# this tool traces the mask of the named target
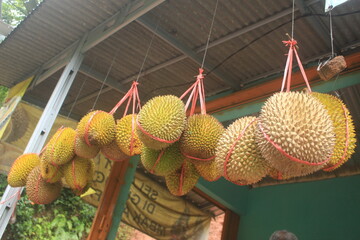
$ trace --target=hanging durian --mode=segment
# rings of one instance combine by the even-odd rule
[[[103,111],[97,110],[89,113],[82,118],[78,124],[76,131],[78,136],[81,138],[83,138],[88,145],[95,145],[102,146],[110,144],[114,140],[115,136],[115,121],[113,115]]]
[[[15,160],[8,174],[7,180],[9,185],[12,187],[22,187],[26,185],[26,181],[29,174],[34,168],[40,164],[40,159],[38,155],[34,153],[28,153],[20,156]]]
[[[66,163],[70,161],[74,156],[75,155],[74,150],[74,145],[76,134],[75,130],[71,128],[67,127],[65,128],[60,128],[52,137],[49,141],[42,155],[42,158],[46,160],[47,162],[51,162],[57,165],[61,165]]]
[[[144,145],[155,150],[159,150],[167,147],[179,139],[184,129],[186,116],[184,108],[184,104],[178,97],[170,95],[158,96],[151,99],[143,106],[138,115],[137,122],[137,132],[140,139]]]
[[[210,115],[206,114],[196,114],[189,117],[186,124],[184,132],[180,140],[180,147],[182,151],[185,156],[190,158],[193,160],[197,160],[194,158],[205,159],[214,158],[215,154],[216,147],[220,137],[223,133],[225,129],[221,123],[217,119]]]
[[[61,190],[62,186],[61,182],[50,183],[46,182],[46,180],[42,178],[39,165],[38,167],[37,165],[30,173],[27,179],[26,186],[26,193],[30,201],[34,202],[36,204],[48,204],[52,202],[57,199],[60,195]]]
[[[333,151],[335,140],[334,129],[329,115],[323,105],[309,94],[296,92],[282,92],[276,93],[267,100],[263,106],[259,118],[259,129],[257,132],[257,141],[263,157],[275,168],[282,173],[289,176],[301,176],[309,174],[322,168],[329,159]]]
[[[142,143],[139,138],[137,134],[136,127],[136,122],[137,114],[129,114],[131,115],[126,115],[126,116],[117,121],[116,128],[116,142],[121,150],[121,151],[125,153],[126,155],[131,156],[137,155],[141,153]]]
[[[195,166],[187,159],[186,159],[181,167],[176,171],[166,176],[165,177],[166,184],[168,189],[173,195],[180,196],[187,194],[196,184],[200,176],[196,170]]]
[[[218,171],[227,179],[231,181],[241,181],[248,184],[253,184],[259,181],[266,176],[269,170],[269,164],[262,156],[256,142],[256,137],[257,122],[256,117],[245,117],[238,119],[228,127],[221,137],[217,145],[215,162],[216,161]],[[228,163],[225,165],[226,158]]]
[[[184,157],[181,152],[179,146],[179,141],[164,149],[162,150],[155,150],[144,146],[141,155],[141,161],[143,165],[150,173],[161,176],[165,176],[169,174],[174,172],[181,167],[184,161]]]
[[[334,170],[339,167],[349,159],[354,152],[356,145],[356,141],[355,128],[349,111],[346,107],[344,103],[338,98],[329,94],[313,92],[310,94],[323,104],[325,108],[328,112],[333,123],[336,139],[334,150],[329,162],[325,165],[324,170],[329,171]]]

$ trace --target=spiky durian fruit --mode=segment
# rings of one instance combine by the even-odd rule
[[[85,158],[92,158],[96,157],[100,150],[100,147],[96,145],[92,145],[90,146],[86,144],[85,140],[77,135],[75,139],[75,142],[74,151],[77,156]]]
[[[335,139],[332,122],[324,106],[318,101],[307,93],[291,92],[282,92],[275,94],[268,99],[262,107],[258,122],[259,129],[257,132],[257,141],[263,157],[275,168],[282,173],[286,175],[295,177],[309,174],[322,168],[328,160],[332,153],[335,142]],[[280,147],[283,151],[281,153]]]
[[[354,152],[356,145],[356,140],[355,129],[352,118],[349,111],[346,107],[344,103],[338,98],[329,94],[317,93],[318,92],[313,92],[310,94],[323,104],[325,108],[328,112],[333,123],[336,139],[334,148],[333,153],[329,161],[324,168],[325,171],[330,171],[334,170],[339,167],[349,159]]]
[[[82,118],[78,124],[76,131],[79,137],[85,140],[86,144],[91,145],[95,145],[102,146],[110,144],[114,140],[115,136],[115,121],[113,115],[106,112],[100,110],[96,110],[89,113]]]
[[[113,161],[122,161],[129,158],[128,155],[127,155],[123,152],[121,150],[117,144],[115,140],[108,145],[102,146],[101,149],[101,153],[107,158]]]
[[[218,171],[217,165],[214,159],[210,161],[192,161],[197,171],[200,175],[202,177],[206,180],[211,182],[217,180],[222,176],[220,171]]]
[[[80,191],[87,185],[90,179],[92,179],[94,172],[94,163],[92,159],[80,158],[82,157],[75,156],[70,162],[65,165],[64,166],[64,175],[66,182],[72,189]]]
[[[41,175],[40,168],[39,166],[36,166],[30,173],[27,179],[26,186],[26,192],[30,201],[34,202],[36,204],[47,204],[52,202],[60,196],[60,191],[61,193],[62,186],[61,182],[51,183],[45,182],[47,181],[43,179]]]
[[[255,135],[256,135],[257,123],[256,117],[244,117],[239,119],[238,119],[229,126],[219,140],[216,151],[216,157],[215,159],[218,171],[227,179],[231,181],[242,181],[248,184],[253,184],[259,181],[266,176],[269,170],[269,165],[266,160],[262,156],[260,151],[258,148]],[[225,167],[225,162],[228,158],[226,168]]]
[[[179,139],[184,129],[185,125],[186,114],[184,108],[184,104],[178,97],[171,95],[161,96],[155,97],[150,100],[143,106],[138,115],[137,122],[137,132],[140,139],[144,145],[155,150],[159,150],[167,147]]]
[[[20,156],[15,160],[8,174],[7,180],[9,185],[12,187],[22,187],[26,185],[26,180],[29,174],[32,170],[32,169],[40,164],[40,159],[38,155],[34,153],[28,153]]]
[[[144,146],[141,155],[141,161],[143,165],[150,173],[161,176],[165,176],[179,169],[184,161],[184,157],[181,152],[179,146],[179,141],[164,149],[162,150],[155,150]]]
[[[43,155],[40,160],[40,169],[42,177],[46,182],[50,183],[54,183],[60,181],[63,176],[64,176],[62,168],[63,165],[58,165],[50,162],[45,159]]]
[[[180,196],[187,194],[196,184],[200,176],[196,170],[195,166],[187,159],[186,159],[181,167],[176,171],[166,176],[165,177],[166,184],[168,189],[173,195]]]
[[[57,165],[61,165],[66,163],[70,161],[74,156],[75,155],[74,150],[74,143],[76,135],[76,133],[74,129],[67,127],[65,128],[60,128],[52,137],[49,141],[47,145],[45,150],[42,155],[48,162],[51,162]]]
[[[126,116],[117,121],[116,128],[116,142],[121,150],[123,152],[127,155],[129,156],[133,156],[141,153],[142,143],[139,138],[137,134],[136,127],[136,122],[137,114],[129,114],[131,115],[126,115]]]
[[[191,158],[209,159],[208,158],[214,157],[217,144],[218,140],[225,130],[223,126],[217,119],[210,115],[206,114],[196,114],[189,117],[186,124],[185,129],[182,136],[180,140],[180,147],[185,156],[195,160]]]

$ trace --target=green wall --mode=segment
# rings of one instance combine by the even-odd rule
[[[286,229],[295,233],[300,240],[360,240],[360,175],[346,177],[312,182],[287,184],[249,189],[246,214],[241,216],[238,236],[238,240],[267,240],[272,233],[276,230]]]

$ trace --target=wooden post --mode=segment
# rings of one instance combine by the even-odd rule
[[[115,232],[111,238],[115,239],[116,234],[118,226],[120,222],[122,213],[125,208],[125,204],[127,199],[129,190],[135,174],[136,166],[138,162],[138,158],[134,157],[132,159],[128,159],[121,162],[114,162],[103,193],[98,209],[94,218],[92,226],[89,234],[87,240],[103,240],[107,239],[110,231]]]

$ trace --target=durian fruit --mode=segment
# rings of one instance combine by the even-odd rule
[[[113,115],[106,112],[100,110],[96,110],[89,113],[82,118],[78,124],[76,131],[79,137],[84,139],[87,144],[94,145],[102,146],[110,144],[114,140],[115,136],[115,121]],[[87,143],[86,138],[88,141]]]
[[[139,138],[137,134],[136,127],[136,122],[137,114],[129,114],[131,115],[126,115],[126,116],[117,121],[116,128],[116,142],[121,150],[121,151],[125,153],[126,155],[131,156],[137,155],[141,153],[142,143]],[[132,148],[131,146],[132,143]]]
[[[217,144],[219,140],[225,129],[221,123],[217,119],[210,115],[206,114],[196,114],[189,117],[186,124],[185,129],[182,136],[180,140],[180,147],[182,151],[186,157],[191,157],[203,159],[214,157]]]
[[[26,180],[29,174],[32,170],[32,169],[40,164],[40,159],[38,155],[34,153],[28,153],[20,156],[15,160],[8,174],[7,180],[9,185],[12,187],[22,187],[26,185]]]
[[[165,177],[166,185],[171,194],[175,195],[176,196],[181,196],[187,194],[196,184],[200,176],[196,170],[196,169],[193,163],[187,159],[186,159],[183,164],[179,169],[172,173],[166,176]]]
[[[356,145],[356,140],[355,129],[352,118],[349,111],[346,107],[344,103],[338,98],[332,95],[321,93],[313,92],[310,94],[323,104],[325,108],[328,112],[333,123],[336,139],[334,148],[333,153],[331,157],[329,162],[325,165],[324,170],[326,171],[330,171],[334,170],[339,167],[349,159],[354,152]],[[346,150],[346,141],[348,141],[348,145]]]
[[[67,127],[65,128],[60,128],[52,137],[49,141],[43,153],[43,157],[49,162],[55,163],[57,165],[61,165],[66,163],[70,161],[74,156],[75,155],[74,150],[74,145],[76,134],[75,130],[71,128]]]
[[[64,175],[66,183],[68,184],[71,189],[75,190],[80,191],[84,188],[85,188],[89,181],[89,180],[93,178],[94,170],[94,163],[92,159],[83,158],[76,156],[71,160],[71,161],[64,165]]]
[[[100,150],[100,147],[96,145],[94,145],[88,146],[83,138],[81,138],[77,135],[75,139],[75,142],[74,151],[77,156],[84,158],[92,158],[96,157]]]
[[[101,149],[101,153],[107,158],[113,161],[122,161],[129,158],[128,155],[127,155],[123,152],[121,150],[117,144],[115,140],[108,145],[102,146]]]
[[[259,129],[257,132],[257,141],[262,154],[265,159],[269,161],[270,165],[285,175],[295,177],[309,174],[322,168],[331,155],[335,144],[335,137],[332,122],[326,110],[322,104],[309,94],[296,92],[281,92],[275,94],[268,99],[262,107],[258,122]],[[283,153],[274,146],[275,144],[285,152]],[[271,141],[266,140],[267,135]],[[296,158],[291,160],[289,156]],[[285,153],[290,155],[286,157]]]
[[[179,139],[185,127],[186,115],[184,108],[184,104],[179,97],[171,95],[166,95],[164,96],[158,96],[151,99],[143,106],[138,115],[137,122],[137,132],[140,139],[144,145],[155,150],[159,150],[167,147]]]
[[[184,161],[184,157],[181,152],[179,146],[179,142],[177,142],[162,150],[155,150],[144,146],[142,150],[141,157],[141,161],[144,167],[151,173],[160,176],[165,176],[175,171],[181,167]]]
[[[40,166],[36,166],[30,173],[27,179],[26,186],[26,193],[30,201],[34,202],[36,204],[48,204],[52,202],[57,199],[60,195],[61,190],[62,186],[61,182],[51,183],[46,182],[46,180],[42,178],[40,168]]]
[[[63,176],[64,176],[62,168],[63,165],[57,165],[48,161],[42,156],[40,160],[40,169],[42,177],[46,182],[50,183],[54,183],[60,181]]]
[[[219,140],[217,145],[215,162],[218,170],[226,179],[234,182],[241,181],[247,184],[253,184],[259,181],[266,176],[269,170],[269,165],[265,159],[262,156],[256,142],[256,136],[257,122],[256,117],[251,116],[238,119],[230,125],[228,127]],[[229,155],[226,167],[226,174],[224,165],[228,155]]]
[[[222,175],[223,174],[219,171],[218,170],[215,160],[210,160],[212,161],[195,161],[197,162],[192,161],[197,171],[200,175],[202,177],[206,180],[211,182],[213,181],[217,181]]]

